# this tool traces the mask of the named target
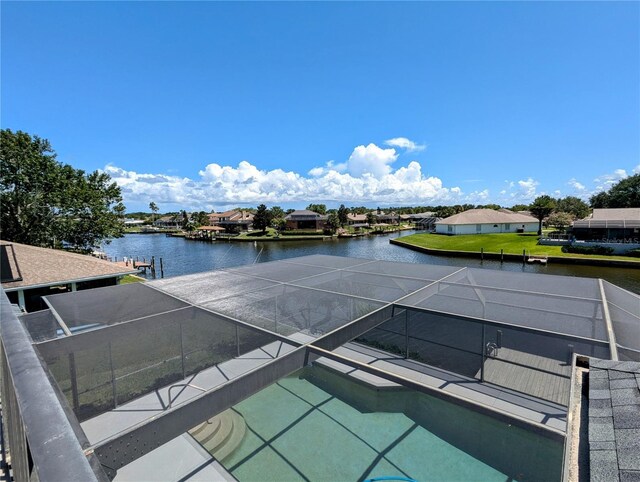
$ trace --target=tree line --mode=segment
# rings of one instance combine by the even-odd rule
[[[97,171],[89,173],[58,161],[48,140],[22,132],[3,128],[0,132],[0,237],[5,240],[41,246],[59,248],[65,246],[86,251],[106,240],[124,235],[124,216],[147,216],[143,212],[126,214],[120,187],[105,173]],[[528,211],[540,221],[540,232],[543,218],[550,225],[558,227],[569,225],[572,220],[587,217],[592,208],[613,208],[640,207],[640,174],[634,174],[612,185],[608,190],[597,193],[589,198],[589,204],[574,196],[555,199],[547,195],[539,196],[530,205],[518,204],[510,207],[514,211]],[[334,209],[328,209],[324,203],[310,203],[306,209],[327,216],[327,228],[335,230],[348,223],[348,214],[366,214],[368,224],[374,224],[382,210],[363,206],[347,207],[343,204]],[[435,216],[443,218],[474,208],[501,209],[497,204],[474,205],[463,204],[451,206],[412,206],[386,207],[386,211],[398,214],[413,214],[431,211]],[[264,231],[271,226],[284,230],[286,215],[295,210],[261,204],[256,209],[248,208],[238,209],[254,213],[254,226]],[[181,219],[186,230],[208,223],[207,213],[203,211],[191,214],[181,211],[173,214]],[[158,217],[159,208],[155,201],[149,204],[152,222]]]

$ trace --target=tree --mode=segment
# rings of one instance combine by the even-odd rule
[[[628,177],[612,185],[608,191],[599,193],[590,198],[591,207],[596,208],[635,208],[640,207],[640,173]]]
[[[333,212],[329,214],[329,215],[325,225],[327,229],[333,233],[335,233],[340,226],[340,223],[337,212]]]
[[[517,212],[522,211],[526,211],[530,208],[529,207],[528,205],[521,204],[517,204],[511,207],[511,211]]]
[[[548,216],[547,220],[547,224],[554,227],[559,230],[564,231],[566,227],[570,226],[574,219],[574,216],[570,213],[560,211],[552,213]]]
[[[376,224],[376,217],[372,212],[368,212],[366,215],[366,220],[370,227],[371,226],[375,224]]]
[[[326,213],[326,205],[324,204],[309,204],[306,209],[317,213],[321,215],[325,215]]]
[[[270,226],[272,219],[272,214],[267,208],[265,204],[259,205],[255,214],[254,215],[253,224],[255,228],[261,229],[265,233],[268,226]]]
[[[152,212],[152,222],[156,221],[155,220],[155,216],[159,210],[159,209],[156,203],[152,201],[149,205],[149,208]]]
[[[283,209],[279,206],[273,206],[270,210],[274,219],[280,219],[285,217],[285,213]]]
[[[197,212],[192,215],[192,222],[195,226],[196,227],[208,225],[209,221],[209,219],[207,213],[203,211],[199,211],[201,212]]]
[[[557,199],[556,202],[556,210],[560,212],[568,213],[574,216],[575,218],[580,219],[586,218],[589,215],[590,211],[589,205],[577,197],[573,196],[566,196],[568,197]]]
[[[478,205],[477,204],[476,209],[488,209],[497,210],[501,209],[501,206],[496,204],[487,204],[485,205]]]
[[[340,226],[342,227],[346,224],[348,223],[348,219],[349,209],[344,206],[342,203],[338,209],[338,210],[337,214]]]
[[[48,141],[21,131],[14,132],[4,128],[0,133],[0,236],[5,240],[46,247],[61,247],[64,241],[78,249],[87,251],[104,240],[122,236],[124,232],[123,216],[125,211],[119,186],[111,180],[108,174],[96,171],[89,174],[57,161],[56,155]]]
[[[529,206],[529,210],[533,216],[539,220],[539,224],[538,235],[542,235],[542,222],[544,218],[548,216],[554,211],[555,207],[555,203],[554,199],[547,195],[543,195],[536,198],[533,203]]]

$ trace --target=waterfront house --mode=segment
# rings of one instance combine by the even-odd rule
[[[137,273],[132,267],[126,267],[93,257],[60,250],[38,247],[12,242],[0,241],[1,271],[1,283],[11,302],[20,306],[22,310],[30,312],[48,308],[40,297],[54,294],[114,285],[125,275]]]
[[[182,218],[177,215],[166,215],[168,216],[163,216],[154,221],[153,224],[156,227],[160,228],[179,229],[181,225]]]
[[[247,231],[252,229],[254,215],[248,211],[238,210],[231,210],[219,213],[213,213],[208,215],[210,225],[222,227],[228,232],[232,232]]]
[[[593,240],[606,240],[609,242],[633,242],[638,243],[640,239],[640,208],[611,208],[609,209],[594,209],[590,217],[574,222],[572,230],[572,234],[576,239],[588,241]]]
[[[328,216],[319,214],[309,210],[296,210],[285,217],[286,225],[286,230],[321,230],[325,227]]]
[[[490,209],[471,209],[435,222],[436,232],[442,234],[454,235],[467,234],[514,233],[537,232],[539,223],[537,219],[531,216],[521,214],[504,209],[499,211]]]
[[[369,227],[369,223],[367,221],[367,214],[356,214],[350,213],[346,216],[348,220],[347,225],[357,230]]]
[[[388,213],[384,211],[372,211],[372,213],[376,218],[378,224],[399,224],[401,219],[399,215],[394,211]]]

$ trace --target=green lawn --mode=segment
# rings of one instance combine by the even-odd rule
[[[287,240],[304,240],[321,239],[325,236],[321,231],[316,235],[282,235],[278,236],[276,230],[268,227],[265,235],[262,230],[256,230],[249,232],[244,232],[230,239],[233,240],[244,240],[267,241],[274,240],[272,241]]]
[[[485,253],[499,253],[502,248],[505,254],[514,254],[521,255],[524,249],[528,255],[543,255],[563,257],[610,259],[623,260],[629,260],[638,262],[638,258],[622,256],[587,255],[572,253],[563,253],[560,246],[537,245],[538,235],[532,234],[501,233],[503,234],[487,234],[450,236],[437,234],[416,234],[400,238],[399,241],[425,248],[446,250],[478,252],[483,248]]]
[[[120,280],[119,285],[134,283],[141,282],[145,282],[144,278],[134,275],[126,275]]]

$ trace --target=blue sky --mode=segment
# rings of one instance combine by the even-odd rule
[[[310,201],[372,206],[495,202],[504,205],[529,202],[540,193],[585,197],[640,169],[640,6],[639,2],[297,3],[1,2],[1,126],[49,138],[61,161],[86,170],[105,169],[122,186],[128,210],[141,209],[154,200],[162,209],[217,209],[239,205],[306,206]]]

